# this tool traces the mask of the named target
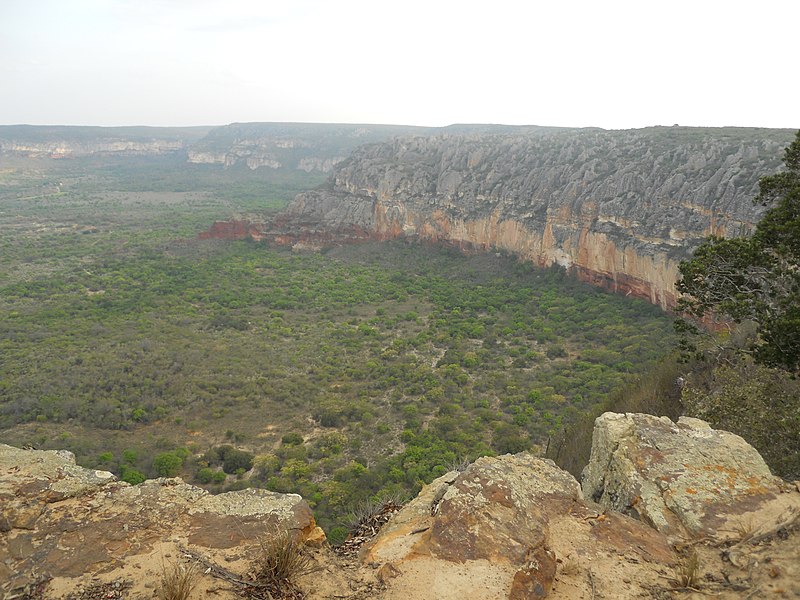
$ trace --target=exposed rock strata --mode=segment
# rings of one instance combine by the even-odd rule
[[[73,158],[93,155],[150,156],[171,155],[184,151],[207,132],[206,128],[113,127],[41,126],[16,125],[14,126],[0,126],[0,153],[30,157]]]
[[[361,147],[335,168],[328,188],[300,194],[264,236],[286,242],[332,237],[345,241],[407,237],[453,243],[464,248],[503,249],[542,266],[560,265],[575,272],[580,278],[618,292],[639,296],[665,308],[674,305],[677,264],[708,234],[728,236],[750,232],[762,209],[752,204],[759,177],[777,169],[791,132],[778,130],[655,128],[629,131],[532,131],[527,133],[442,135],[397,138],[385,143]]]
[[[244,163],[248,168],[295,169],[328,173],[360,144],[382,141],[396,135],[428,131],[424,128],[407,126],[339,124],[290,123],[235,123],[213,129],[206,137],[194,144],[188,151],[188,161],[192,163],[221,165],[225,168]]]

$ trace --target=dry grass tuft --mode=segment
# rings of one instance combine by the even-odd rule
[[[675,575],[674,580],[677,588],[684,589],[696,589],[699,583],[700,571],[700,565],[697,552],[692,548],[686,556],[675,568]]]
[[[159,600],[186,600],[190,597],[191,593],[197,584],[199,573],[196,564],[189,564],[173,563],[169,565],[162,565],[162,572],[159,586],[157,592]]]
[[[261,553],[252,566],[251,577],[255,585],[251,592],[250,597],[287,598],[300,598],[304,596],[296,587],[296,578],[313,571],[313,564],[311,559],[305,552],[303,546],[290,532],[284,532],[261,541]],[[259,592],[267,592],[266,596],[259,596]]]
[[[752,519],[739,521],[734,527],[734,530],[740,543],[746,542],[752,538],[755,533],[756,529]]]

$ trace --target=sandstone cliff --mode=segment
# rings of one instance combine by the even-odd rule
[[[251,489],[212,496],[177,479],[147,481],[135,486],[117,482],[110,473],[79,468],[68,453],[21,450],[0,444],[0,598],[138,598],[151,596],[166,565],[201,564],[194,598],[236,598],[260,549],[259,540],[286,531],[317,549],[307,551],[316,569],[296,582],[307,598],[482,599],[671,598],[678,589],[686,597],[796,597],[800,592],[800,483],[789,485],[771,475],[756,452],[737,436],[713,430],[697,419],[681,419],[676,423],[647,415],[606,413],[597,420],[591,459],[581,484],[550,462],[525,453],[483,459],[436,479],[403,508],[393,506],[386,524],[378,531],[371,525],[387,519],[372,519],[338,552],[327,548],[306,504],[300,497]]]
[[[452,243],[467,248],[506,250],[542,266],[561,265],[585,280],[625,294],[633,294],[666,308],[674,304],[677,264],[708,234],[729,236],[749,233],[763,209],[752,204],[760,176],[777,170],[792,132],[785,130],[665,127],[626,131],[522,129],[503,134],[466,132],[397,138],[384,143],[362,146],[336,167],[326,188],[298,195],[283,217],[263,230],[263,236],[281,242],[312,242],[316,239],[383,239],[405,237]]]

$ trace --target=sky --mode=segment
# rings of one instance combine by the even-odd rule
[[[456,123],[504,123],[620,129],[659,125],[800,127],[797,26],[800,21],[800,0],[479,0],[282,0],[0,0],[0,124],[133,125],[172,126],[211,125],[252,121],[379,123],[438,126]]]

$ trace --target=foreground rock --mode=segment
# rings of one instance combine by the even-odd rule
[[[773,476],[759,453],[739,436],[728,432],[713,430],[705,421],[681,416],[676,425],[666,417],[658,418],[649,415],[606,413],[596,420],[590,463],[583,472],[583,495],[609,508],[639,518],[659,531],[672,536],[703,536],[721,540],[733,537],[741,523],[764,521],[769,513],[787,511],[790,496],[783,493],[788,487],[778,478]]]
[[[133,486],[118,481],[108,472],[85,469],[75,465],[73,456],[67,452],[23,450],[0,444],[0,599],[5,593],[9,598],[31,589],[39,582],[51,579],[47,587],[52,598],[87,584],[87,576],[102,574],[103,581],[124,580],[132,583],[131,593],[146,593],[149,597],[165,566],[177,561],[184,547],[229,567],[241,563],[241,570],[259,549],[259,539],[276,532],[291,531],[300,539],[318,538],[320,534],[308,505],[298,495],[278,494],[261,490],[245,490],[213,496],[178,479],[160,479]]]
[[[649,595],[653,589],[654,573],[663,572],[678,559],[664,537],[640,522],[616,513],[605,514],[583,501],[577,480],[551,463],[524,453],[518,455],[479,459],[463,472],[452,472],[436,480],[390,521],[380,534],[363,552],[363,562],[374,565],[389,583],[384,598],[545,598],[578,598],[581,594],[602,593],[609,597]]]
[[[671,420],[644,415],[607,413],[597,420],[591,461],[582,484],[550,462],[526,453],[479,459],[463,471],[453,471],[427,485],[416,498],[393,515],[373,539],[363,536],[360,556],[334,554],[325,547],[311,550],[314,570],[297,581],[309,600],[336,598],[402,600],[657,598],[783,598],[800,597],[800,487],[773,478],[756,452],[739,437],[712,429],[696,419]],[[178,479],[154,480],[135,486],[117,482],[110,473],[76,467],[71,453],[20,450],[0,444],[0,599],[151,598],[164,569],[176,564],[201,565],[193,598],[235,599],[237,582],[219,577],[221,573],[246,579],[263,536],[290,530],[298,539],[323,543],[307,504],[298,496],[250,490],[213,496]]]

